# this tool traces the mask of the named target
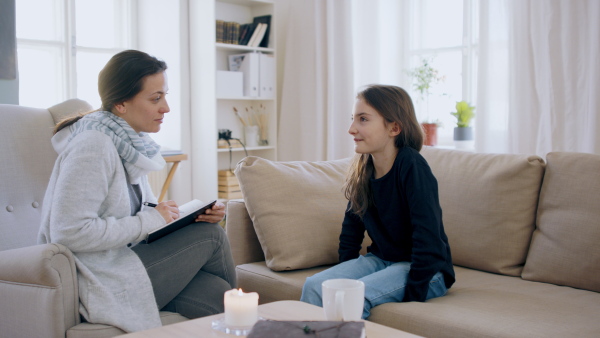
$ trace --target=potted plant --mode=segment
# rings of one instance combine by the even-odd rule
[[[426,119],[421,123],[426,136],[424,144],[426,145],[433,146],[437,145],[437,129],[440,124],[438,120],[432,121],[429,116],[429,98],[431,86],[437,83],[444,81],[445,77],[440,75],[437,69],[433,68],[431,65],[432,60],[424,58],[421,61],[421,65],[411,70],[409,74],[413,79],[413,89],[419,93],[419,100],[425,104]]]
[[[473,146],[471,145],[473,138],[473,131],[470,125],[471,121],[475,115],[474,113],[475,107],[470,105],[469,103],[463,100],[456,103],[456,111],[450,113],[457,118],[457,125],[454,129],[454,139],[456,147],[460,149],[467,147],[467,148]]]

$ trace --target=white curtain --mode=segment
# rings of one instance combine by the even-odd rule
[[[534,153],[544,157],[549,151],[569,151],[595,153],[600,153],[600,114],[600,72],[600,0],[580,0],[576,1],[562,0],[543,1],[531,0],[511,1],[510,16],[511,20],[510,49],[511,76],[510,85],[509,129],[510,133],[509,151],[515,153]]]
[[[352,156],[354,147],[347,131],[353,106],[354,93],[351,30],[351,3],[347,1],[327,0],[304,0],[290,2],[288,28],[286,35],[284,74],[282,89],[279,125],[278,160],[285,161],[299,160],[312,161],[337,159]]]
[[[480,152],[537,154],[543,157],[550,151],[570,151],[600,153],[600,110],[599,106],[600,82],[600,1],[594,0],[496,0],[479,2],[479,46],[475,138],[476,150]],[[355,0],[351,1],[319,0],[291,1],[281,105],[279,160],[322,160],[346,157],[352,154],[350,139],[346,133],[356,90],[362,85],[373,83],[409,84],[403,71],[408,67],[406,36],[411,33],[408,27],[407,1],[385,0]]]
[[[356,0],[350,1],[328,0],[292,0],[289,4],[288,30],[286,36],[284,76],[281,101],[278,155],[278,160],[327,160],[348,157],[354,155],[352,139],[347,132],[349,125],[356,93],[364,85],[376,83],[399,84],[406,76],[404,63],[405,59],[402,36],[408,22],[399,19],[406,1],[388,0]]]
[[[508,35],[507,1],[502,0],[494,1],[481,1],[479,9],[479,45],[476,111],[475,145],[478,152],[501,153],[508,153],[509,121],[509,86],[509,70]]]
[[[407,1],[389,0],[354,0],[352,11],[352,31],[354,62],[354,83],[357,90],[362,86],[377,83],[398,85],[408,80],[405,71],[408,57],[405,52],[409,41],[403,33],[408,31],[408,20],[402,20],[409,16],[404,14]]]

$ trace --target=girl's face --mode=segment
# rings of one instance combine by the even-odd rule
[[[163,121],[164,115],[170,111],[168,104],[165,97],[168,90],[167,80],[165,72],[161,72],[145,77],[142,81],[142,89],[139,93],[129,100],[115,106],[119,117],[123,118],[137,133],[143,132],[152,133],[158,132]]]
[[[380,113],[360,99],[356,100],[351,124],[348,133],[354,137],[355,153],[376,155],[377,154],[387,154],[392,151],[395,151],[395,136],[399,134],[400,130],[396,123],[390,123],[386,124],[384,119]]]

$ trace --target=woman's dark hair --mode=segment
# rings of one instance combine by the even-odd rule
[[[164,71],[168,68],[165,62],[138,50],[126,50],[114,55],[108,62],[100,72],[98,78],[98,89],[102,104],[100,110],[112,111],[115,106],[132,98],[142,90],[143,81],[147,76],[159,73]],[[87,114],[92,112],[89,112],[70,117],[60,122],[55,126],[54,133],[74,123]]]
[[[357,98],[373,108],[384,118],[384,124],[397,123],[401,131],[395,138],[395,144],[396,148],[410,147],[420,151],[423,145],[424,135],[422,128],[417,119],[412,100],[406,91],[400,87],[387,85],[369,85],[357,94]],[[362,218],[372,201],[369,180],[373,174],[374,170],[371,154],[356,154],[353,159],[346,180],[344,188],[346,197],[350,202],[350,207],[354,213]]]

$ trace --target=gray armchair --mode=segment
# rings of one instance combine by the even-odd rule
[[[0,104],[0,294],[0,336],[7,337],[110,337],[123,334],[122,330],[107,325],[82,323],[78,310],[79,302],[76,270],[73,255],[65,246],[58,244],[36,245],[44,195],[57,155],[52,147],[50,140],[54,123],[69,115],[90,110],[91,106],[83,100],[72,99],[47,109],[42,109]],[[161,318],[164,325],[186,320],[182,315],[161,311]]]

